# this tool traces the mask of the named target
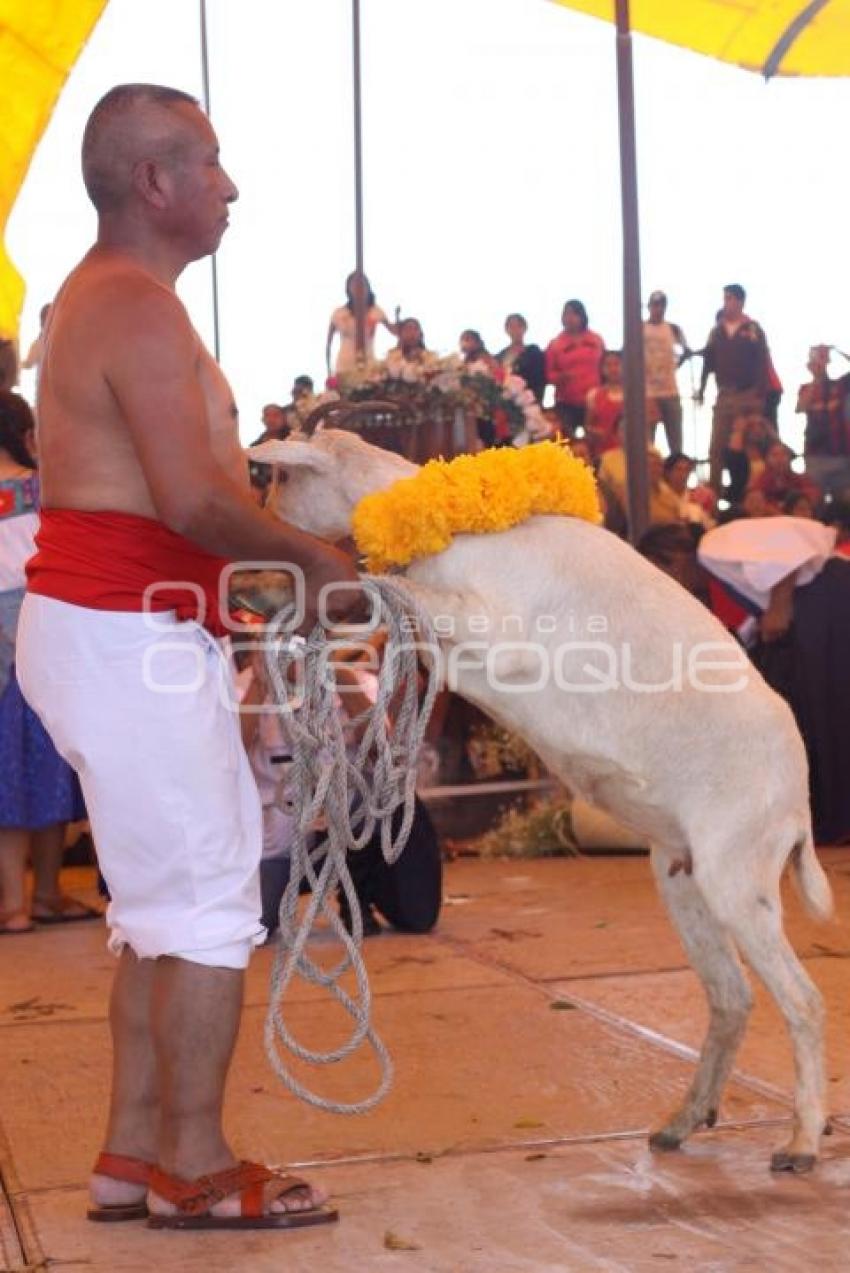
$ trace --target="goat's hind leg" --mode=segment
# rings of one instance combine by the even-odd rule
[[[826,1087],[823,1032],[824,1010],[821,995],[799,961],[783,931],[778,885],[772,895],[759,895],[743,890],[735,894],[734,910],[728,917],[728,927],[740,951],[775,1000],[785,1020],[793,1045],[795,1068],[795,1083],[792,1139],[787,1147],[772,1156],[771,1170],[805,1172],[814,1166],[826,1121]]]
[[[752,1002],[752,993],[731,939],[708,907],[689,869],[674,869],[675,854],[654,848],[651,861],[657,882],[671,919],[681,939],[690,962],[701,981],[708,1001],[710,1016],[708,1031],[701,1050],[696,1074],[683,1104],[649,1140],[653,1149],[676,1150],[691,1132],[702,1126],[712,1127],[717,1119],[722,1091],[734,1063],[736,1053],[745,1029]]]

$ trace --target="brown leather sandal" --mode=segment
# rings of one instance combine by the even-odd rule
[[[103,1175],[127,1183],[134,1183],[148,1187],[153,1164],[132,1157],[103,1152],[99,1155],[93,1169],[95,1174]],[[113,1205],[93,1206],[87,1210],[87,1219],[97,1222],[120,1222],[147,1218],[149,1213],[146,1200],[142,1199],[139,1203]]]
[[[149,1183],[151,1192],[177,1206],[177,1212],[169,1216],[150,1212],[147,1226],[162,1229],[252,1229],[269,1228],[292,1229],[336,1222],[339,1218],[338,1211],[323,1206],[300,1211],[268,1212],[265,1208],[265,1185],[272,1180],[279,1185],[278,1198],[309,1187],[305,1181],[297,1177],[275,1171],[260,1164],[243,1161],[236,1166],[189,1181],[167,1174],[155,1166],[151,1172]],[[225,1198],[235,1194],[240,1194],[241,1212],[235,1216],[217,1216],[210,1214],[211,1208]]]

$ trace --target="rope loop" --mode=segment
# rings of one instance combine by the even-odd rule
[[[408,840],[414,816],[416,764],[438,688],[437,643],[430,620],[401,579],[366,576],[361,582],[372,594],[377,626],[387,630],[374,704],[365,712],[344,720],[331,660],[335,640],[319,624],[306,640],[292,634],[294,605],[280,610],[266,630],[265,657],[271,686],[292,750],[291,790],[294,797],[296,830],[291,850],[291,874],[281,902],[279,944],[272,969],[270,1004],[265,1025],[265,1045],[270,1064],[290,1092],[319,1109],[344,1115],[371,1111],[391,1089],[393,1061],[371,1023],[371,993],[362,952],[362,918],[346,856],[365,847],[380,827],[382,854],[389,865],[397,861]],[[296,976],[326,989],[352,1020],[351,1034],[339,1047],[326,1051],[307,1048],[296,1039],[284,1018],[285,994]],[[318,1066],[343,1062],[364,1044],[372,1049],[380,1066],[380,1080],[373,1094],[357,1102],[337,1102],[317,1094],[294,1076],[290,1058]],[[321,967],[309,954],[310,938],[321,919],[344,948],[341,960],[331,969]],[[349,934],[333,902],[338,888],[345,894],[353,930]],[[326,827],[323,840],[311,848],[314,822],[321,817]],[[302,881],[309,885],[309,898],[300,918],[298,912]],[[351,970],[357,989],[351,996],[339,982]],[[394,831],[393,814],[400,808],[403,813]],[[425,676],[425,688],[420,700],[420,668]],[[421,652],[431,652],[422,665]]]

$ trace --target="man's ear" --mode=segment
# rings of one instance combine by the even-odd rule
[[[316,471],[327,471],[334,465],[330,455],[306,441],[273,439],[247,449],[246,454],[255,462],[292,468],[311,468]]]
[[[152,204],[160,210],[166,206],[166,198],[159,181],[159,166],[154,160],[148,159],[137,162],[132,170],[131,178],[132,184],[137,193],[147,202]]]

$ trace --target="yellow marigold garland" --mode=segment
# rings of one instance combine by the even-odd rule
[[[554,514],[576,517],[596,523],[601,519],[593,471],[561,444],[548,441],[517,449],[508,447],[426,463],[415,476],[399,480],[387,488],[360,499],[353,512],[353,535],[370,571],[378,574],[393,566],[405,566],[417,558],[442,552],[456,534],[496,532],[507,529],[535,515]]]

